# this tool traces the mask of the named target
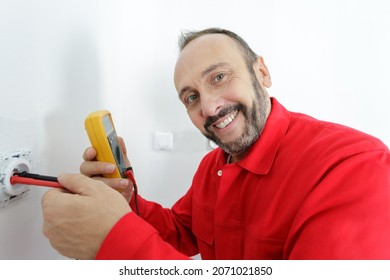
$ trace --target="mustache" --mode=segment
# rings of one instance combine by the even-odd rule
[[[242,111],[245,109],[244,106],[245,105],[239,104],[235,105],[234,105],[226,107],[220,110],[218,114],[213,116],[209,116],[206,120],[204,126],[205,130],[207,131],[209,127],[213,125],[217,120],[226,116],[235,111]]]

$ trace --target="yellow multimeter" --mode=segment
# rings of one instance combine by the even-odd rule
[[[116,165],[116,169],[113,173],[103,175],[106,177],[115,178],[126,177],[125,173],[127,168],[125,159],[120,144],[119,144],[116,132],[110,112],[106,110],[101,110],[90,113],[85,120],[85,128],[92,146],[96,150],[97,154],[96,157],[98,161],[112,163]]]

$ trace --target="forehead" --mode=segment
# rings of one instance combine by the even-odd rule
[[[245,67],[245,63],[241,52],[236,42],[231,38],[222,34],[208,34],[197,38],[192,41],[181,51],[176,64],[174,77],[176,88],[185,78],[194,79],[199,78],[198,76],[211,65],[215,65],[225,63],[237,67]]]

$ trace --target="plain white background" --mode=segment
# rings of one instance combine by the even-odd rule
[[[26,147],[32,150],[34,171],[49,175],[56,175],[62,172],[78,172],[82,153],[89,144],[83,125],[84,119],[89,112],[100,109],[111,110],[117,131],[126,141],[141,193],[146,198],[157,201],[168,207],[185,193],[200,160],[209,150],[206,141],[190,122],[173,86],[173,70],[178,53],[177,38],[181,31],[217,26],[230,29],[241,35],[257,53],[263,56],[270,72],[274,84],[268,92],[290,110],[306,113],[318,118],[348,125],[373,135],[390,145],[390,132],[388,127],[390,96],[388,83],[390,59],[390,4],[385,0],[336,0],[320,1],[298,0],[185,1],[179,0],[113,1],[93,0],[35,0],[0,0],[0,153]],[[0,209],[0,259],[61,259],[42,235],[42,221],[40,199],[46,188],[31,187],[29,194],[24,198]],[[151,138],[155,131],[168,131],[174,134],[174,149],[170,151],[154,151]]]

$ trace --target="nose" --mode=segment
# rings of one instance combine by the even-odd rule
[[[201,113],[203,117],[206,117],[213,116],[217,115],[219,111],[223,106],[224,101],[221,97],[221,96],[215,93],[211,92],[209,93],[204,93],[201,97]]]

